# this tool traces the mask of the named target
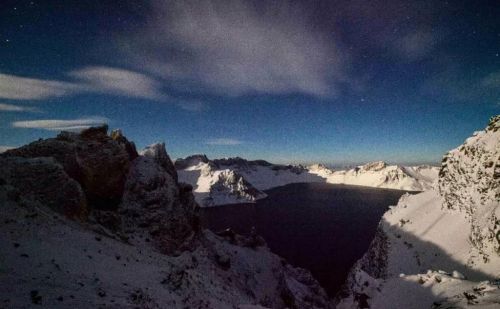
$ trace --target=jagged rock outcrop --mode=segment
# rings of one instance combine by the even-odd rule
[[[443,159],[439,176],[439,191],[444,199],[444,206],[450,209],[461,211],[468,215],[472,227],[470,240],[486,259],[489,254],[500,254],[500,143],[500,115],[492,118],[484,131],[477,132],[471,137],[466,140],[464,144],[446,154]]]
[[[491,119],[486,129],[476,133],[463,144],[445,155],[439,175],[438,187],[416,195],[403,195],[398,203],[384,214],[379,226],[377,234],[368,251],[353,267],[343,290],[337,297],[337,308],[431,308],[466,307],[470,305],[487,308],[498,306],[500,295],[499,281],[492,280],[500,277],[499,231],[500,193],[497,173],[500,154],[500,116]]]
[[[387,167],[387,164],[383,161],[376,161],[374,162],[368,163],[359,167],[358,169],[361,171],[379,171]]]
[[[249,167],[258,165],[263,166],[269,166],[274,165],[264,160],[247,160],[243,158],[239,157],[229,157],[231,158],[214,159],[212,162],[216,165],[220,167],[223,166],[238,166],[242,168],[247,168]]]
[[[137,158],[139,154],[138,153],[136,149],[135,143],[134,143],[130,141],[125,137],[120,129],[116,129],[111,132],[110,137],[122,145],[124,145],[125,149],[129,155],[130,160]]]
[[[197,155],[192,155],[185,158],[179,158],[175,160],[175,164],[174,164],[176,169],[184,169],[190,166],[194,166],[199,164],[200,163],[209,163],[209,160],[206,155],[202,154],[195,154]]]
[[[221,169],[225,169],[229,168],[234,169],[241,172],[245,171],[246,172],[257,171],[260,167],[269,168],[275,171],[290,171],[296,174],[300,174],[308,171],[305,167],[301,165],[289,165],[273,164],[267,161],[263,160],[247,160],[243,158],[239,157],[231,157],[229,158],[215,159],[211,161],[217,168]]]
[[[235,171],[226,169],[227,170],[218,171],[214,173],[216,179],[210,187],[210,193],[203,201],[203,206],[212,206],[229,203],[246,202],[253,202],[258,199],[266,197],[267,195],[254,187],[239,174]]]
[[[143,150],[139,153],[144,157],[153,158],[157,164],[159,164],[166,172],[172,176],[175,181],[179,180],[178,179],[176,168],[175,168],[173,163],[167,153],[165,147],[165,143],[158,143],[148,146]]]
[[[114,139],[107,135],[108,126],[102,126],[84,130],[80,133],[62,132],[56,138],[42,139],[16,149],[6,151],[2,156],[7,157],[23,157],[27,158],[46,157],[52,157],[61,164],[68,175],[79,182],[85,193],[90,206],[102,209],[112,209],[117,207],[122,197],[127,174],[131,161],[134,157],[133,144],[129,143],[123,136],[116,135]]]
[[[179,160],[176,161],[176,166],[180,166],[184,167],[187,162],[192,162],[186,168],[178,170],[179,178],[182,182],[189,183],[194,189],[194,195],[198,203],[204,207],[208,207],[225,204],[244,203],[250,203],[267,196],[264,192],[255,188],[252,184],[247,181],[243,175],[231,168],[222,168],[215,163],[207,159],[206,156],[196,155],[180,161],[182,163],[178,164]],[[248,171],[248,165],[244,168]]]
[[[108,126],[88,128],[80,133],[62,132],[55,138],[37,141],[25,146],[6,152],[1,159],[6,163],[2,170],[11,171],[10,182],[16,186],[33,192],[42,203],[71,217],[84,215],[88,209],[92,212],[92,218],[112,230],[126,235],[141,230],[144,238],[151,239],[161,251],[171,253],[179,248],[196,230],[197,218],[195,214],[197,206],[191,193],[190,185],[178,185],[177,180],[177,173],[162,143],[151,145],[138,154],[133,143],[128,141],[119,130],[112,131],[111,136],[107,135]],[[47,174],[54,178],[47,178]],[[28,158],[34,158],[31,162]]]
[[[36,203],[47,206],[55,211],[65,215],[70,218],[79,219],[84,219],[87,215],[87,205],[85,196],[78,182],[68,176],[61,165],[52,158],[31,158],[9,157],[4,158],[0,157],[0,185],[9,187],[9,195],[11,199],[18,200],[22,197]]]
[[[268,249],[263,239],[254,233],[247,237],[228,234],[218,236],[200,227],[191,185],[179,183],[163,144],[157,144],[136,155],[121,133],[112,133],[112,137],[105,135],[106,128],[92,128],[79,134],[61,133],[56,139],[42,140],[0,157],[0,247],[9,249],[0,251],[1,270],[0,275],[0,306],[11,308],[23,308],[35,305],[44,308],[211,308],[215,309],[236,308],[331,308],[331,303],[325,292],[308,271],[292,267]],[[86,208],[81,205],[89,195],[95,197],[95,192],[88,186],[87,177],[102,177],[99,181],[106,186],[110,178],[114,183],[117,176],[106,165],[126,167],[125,182],[119,204],[113,208],[101,209],[89,204],[90,215],[87,221],[74,220]],[[92,163],[108,172],[100,174],[88,169],[95,168]],[[242,182],[235,177],[230,185],[242,186]],[[52,209],[68,216],[58,216]],[[127,160],[127,165],[117,164]]]
[[[177,177],[172,163],[165,150],[164,144],[156,144],[146,148],[133,162],[128,175],[123,199],[120,210],[125,216],[125,224],[124,229],[129,233],[135,233],[139,230],[147,231],[154,241],[163,252],[170,253],[182,246],[187,239],[193,237],[193,233],[199,230],[198,219],[196,215],[197,205],[192,194],[190,185],[178,184]]]

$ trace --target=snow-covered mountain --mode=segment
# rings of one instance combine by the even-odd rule
[[[195,155],[182,159],[178,159],[175,164],[181,181],[191,184],[196,200],[203,206],[212,206],[235,203],[252,202],[267,195],[263,191],[264,190],[292,183],[311,182],[321,182],[406,190],[411,191],[422,191],[431,188],[437,177],[439,168],[430,166],[421,166],[411,167],[392,165],[388,165],[384,162],[375,162],[360,166],[353,169],[335,171],[317,163],[308,167],[301,166],[272,164],[263,160],[250,161],[240,158],[231,158],[210,160],[204,155]]]
[[[178,182],[178,176],[163,144],[154,144],[138,154],[133,145],[118,130],[107,136],[107,127],[89,128],[80,134],[63,132],[55,138],[40,140],[0,155],[0,308],[232,308],[247,309],[270,308],[331,308],[331,302],[323,290],[308,271],[293,267],[268,249],[263,239],[254,233],[247,237],[238,235],[229,230],[216,234],[202,228],[197,213],[198,206],[194,200],[191,186]],[[236,179],[235,184],[240,191],[243,184]]]
[[[500,308],[500,209],[500,115],[492,118],[485,131],[475,132],[463,145],[445,154],[439,174],[438,187],[416,195],[404,195],[397,205],[385,213],[380,223],[377,235],[369,250],[352,270],[343,292],[339,294],[337,308],[463,308],[467,307],[482,308]]]
[[[388,165],[382,161],[373,162],[348,170],[332,171],[320,166],[316,165],[309,167],[308,172],[316,174],[325,178],[327,183],[356,185],[383,188],[396,189],[412,191],[423,191],[431,188],[437,177],[439,169],[440,168],[426,165],[416,166],[410,166]]]

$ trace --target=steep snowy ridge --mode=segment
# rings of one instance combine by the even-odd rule
[[[331,308],[331,303],[326,294],[308,271],[292,267],[268,249],[264,240],[254,233],[247,237],[238,235],[229,230],[215,234],[201,227],[191,185],[178,182],[177,173],[162,143],[152,145],[139,154],[120,132],[107,133],[107,127],[87,129],[80,134],[63,132],[55,138],[38,141],[0,155],[0,286],[0,308],[7,308],[236,308]],[[242,181],[234,180],[241,191]],[[112,200],[104,192],[112,194]],[[228,174],[227,179],[236,177]]]
[[[257,189],[235,170],[227,168],[220,168],[213,162],[203,159],[207,157],[195,155],[182,160],[178,160],[174,163],[178,169],[178,173],[180,180],[193,186],[193,192],[198,203],[206,207],[218,205],[249,202],[253,202],[258,199],[266,197],[265,193]],[[179,167],[185,167],[180,170]]]
[[[444,198],[444,204],[447,208],[464,212],[468,215],[472,229],[470,238],[473,244],[487,260],[488,255],[500,253],[500,210],[498,206],[500,199],[500,116],[493,117],[485,131],[477,132],[471,137],[467,139],[463,145],[449,152],[443,159],[439,182],[439,192]]]
[[[412,191],[423,191],[431,188],[437,176],[439,168],[430,166],[408,166],[388,165],[383,161],[369,163],[346,171],[334,171],[323,173],[326,177],[326,182],[336,184],[343,184],[365,186],[383,188],[396,189]],[[314,173],[316,171],[310,170]]]
[[[445,155],[439,175],[438,187],[416,195],[404,195],[397,204],[384,214],[374,241],[366,254],[352,269],[344,289],[338,296],[338,308],[459,308],[473,306],[483,308],[497,308],[500,304],[500,286],[497,280],[500,276],[499,231],[499,217],[500,201],[499,194],[500,116],[491,119],[487,128],[466,140],[464,144]]]
[[[307,167],[290,165],[276,165],[262,160],[250,161],[240,158],[231,158],[210,160],[204,155],[195,155],[182,159],[178,159],[175,164],[181,180],[193,186],[196,200],[203,206],[212,206],[235,203],[253,202],[266,196],[263,190],[292,183],[311,182],[321,182],[406,190],[411,191],[423,191],[431,188],[436,180],[439,168],[430,166],[407,167],[394,165],[388,165],[384,162],[373,162],[348,170],[335,171],[321,164],[315,164]]]

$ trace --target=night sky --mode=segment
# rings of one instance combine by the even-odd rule
[[[267,1],[2,1],[0,5],[0,149],[22,145],[38,138],[54,136],[61,129],[77,130],[90,125],[106,122],[113,128],[119,128],[141,148],[153,142],[165,141],[172,158],[205,152],[209,157],[238,156],[275,162],[348,164],[379,160],[395,163],[437,163],[446,151],[460,144],[475,131],[485,127],[490,116],[500,113],[500,5],[498,1]]]

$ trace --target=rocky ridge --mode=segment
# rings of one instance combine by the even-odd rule
[[[483,131],[477,132],[471,137],[466,140],[464,144],[446,154],[443,159],[439,176],[439,191],[444,200],[444,206],[449,209],[466,213],[472,227],[470,239],[475,247],[486,260],[490,254],[498,254],[500,250],[500,209],[499,205],[500,197],[500,115],[491,119],[487,128]]]
[[[477,132],[462,145],[446,154],[439,173],[438,187],[416,195],[404,195],[397,205],[385,213],[380,223],[377,234],[368,251],[352,269],[343,291],[337,297],[337,308],[463,308],[471,306],[482,308],[496,308],[500,303],[500,286],[498,280],[500,276],[499,223],[500,200],[499,196],[500,116],[491,119],[485,130]]]
[[[330,308],[331,304],[325,292],[307,271],[293,267],[269,251],[263,240],[255,234],[244,237],[225,230],[218,235],[203,229],[200,225],[191,185],[178,182],[176,169],[162,144],[154,144],[138,154],[133,145],[118,130],[107,135],[107,126],[83,130],[80,134],[63,132],[54,138],[38,141],[0,155],[0,200],[2,205],[0,235],[2,270],[0,274],[0,306],[26,308],[35,305],[48,308],[187,308]],[[235,180],[240,189],[246,184]]]

